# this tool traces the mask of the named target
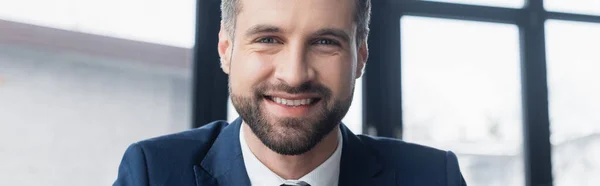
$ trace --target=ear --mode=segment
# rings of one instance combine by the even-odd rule
[[[220,30],[218,35],[219,39],[218,46],[218,51],[220,58],[221,67],[224,73],[229,74],[230,68],[231,50],[232,44],[232,39],[231,39],[229,34],[224,28],[223,23],[221,23],[221,25]]]
[[[358,49],[358,55],[356,72],[356,77],[357,79],[361,77],[364,71],[364,68],[366,64],[368,57],[369,53],[368,50],[367,41],[365,40],[364,42],[363,40]]]

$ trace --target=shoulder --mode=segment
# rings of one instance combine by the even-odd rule
[[[397,139],[379,137],[375,137],[364,135],[357,135],[365,145],[369,147],[383,165],[389,169],[395,170],[398,174],[415,178],[418,177],[428,176],[434,179],[438,177],[441,181],[446,179],[449,169],[458,169],[457,157],[452,152],[438,149],[422,145],[407,142]]]
[[[127,151],[134,150],[139,153],[143,153],[147,160],[148,161],[153,161],[150,159],[161,159],[161,162],[172,160],[187,160],[189,164],[196,159],[201,158],[205,155],[221,132],[225,128],[230,125],[225,121],[216,121],[201,127],[181,132],[152,138],[137,142],[131,145]]]
[[[157,137],[141,141],[131,144],[125,152],[122,158],[117,179],[113,185],[147,185],[150,183],[158,182],[163,183],[167,180],[173,181],[177,180],[182,182],[174,185],[180,185],[193,179],[193,171],[190,171],[192,166],[202,160],[218,136],[229,124],[224,121],[216,121],[202,127],[182,132]]]
[[[180,132],[161,136],[156,137],[137,142],[138,144],[143,145],[159,145],[157,146],[166,145],[179,145],[179,143],[186,143],[190,142],[195,143],[199,143],[203,144],[214,140],[220,133],[224,129],[230,124],[225,121],[215,121],[201,127]]]

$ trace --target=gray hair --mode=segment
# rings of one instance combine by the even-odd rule
[[[362,41],[366,41],[369,33],[369,27],[371,7],[371,0],[356,0],[356,6],[354,14],[354,20],[357,25],[357,29],[356,33],[357,45],[361,45]],[[235,31],[236,17],[241,12],[242,6],[239,0],[222,0],[221,7],[221,13],[223,26],[226,32],[233,36]]]

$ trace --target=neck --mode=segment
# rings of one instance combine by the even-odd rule
[[[247,124],[243,123],[242,128],[246,142],[252,152],[257,158],[263,164],[276,174],[284,179],[290,179],[295,180],[299,179],[313,170],[328,159],[335,151],[339,142],[338,143],[339,127],[333,130],[323,138],[323,140],[316,145],[313,149],[303,154],[291,156],[283,155],[276,153],[263,144],[257,136],[252,131]]]

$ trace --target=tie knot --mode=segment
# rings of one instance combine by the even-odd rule
[[[282,184],[279,186],[309,186],[311,185],[303,181],[295,181],[287,180]]]

